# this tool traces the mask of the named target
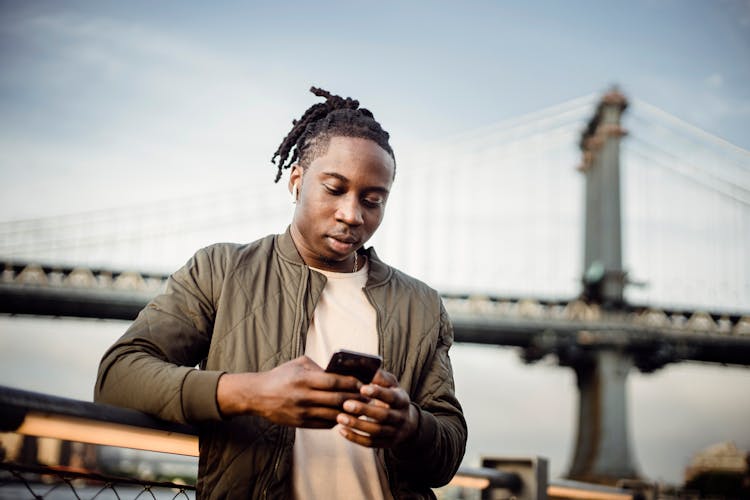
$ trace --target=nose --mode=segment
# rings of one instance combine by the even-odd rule
[[[355,196],[345,196],[340,198],[340,202],[337,208],[336,215],[337,221],[343,222],[350,226],[357,226],[363,224],[363,219],[362,208],[359,199]]]

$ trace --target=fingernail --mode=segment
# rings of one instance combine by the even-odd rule
[[[371,396],[374,394],[374,387],[370,385],[365,385],[361,390],[361,391],[364,395]]]
[[[343,406],[346,411],[351,412],[355,411],[357,406],[355,405],[357,404],[352,401],[346,401]]]
[[[337,417],[337,422],[342,425],[349,425],[350,423],[350,419],[348,416],[341,414],[340,413]]]

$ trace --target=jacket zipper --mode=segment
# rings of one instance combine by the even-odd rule
[[[263,499],[268,499],[268,490],[276,475],[279,465],[283,451],[283,446],[285,439],[286,431],[285,427],[280,430],[279,437],[277,443],[273,469],[270,477],[266,485],[262,494]]]
[[[368,300],[373,308],[376,312],[376,330],[378,335],[379,353],[384,361],[388,359],[385,355],[385,348],[384,333],[382,330],[382,323],[381,318],[382,314],[372,296],[371,289],[365,286],[363,290]],[[394,486],[392,483],[385,449],[380,449],[376,456],[377,458],[382,464],[391,498],[397,498],[394,492]]]
[[[300,331],[303,323],[302,317],[306,312],[305,294],[307,287],[306,285],[309,280],[309,269],[303,266],[301,279],[296,299],[298,306],[297,313],[293,323],[293,337],[292,345],[296,346],[293,355],[293,359],[299,356],[304,349],[301,344],[301,335]],[[262,493],[262,498],[267,500],[270,486],[274,479],[278,470],[281,458],[285,447],[286,437],[288,430],[287,428],[281,428],[276,445],[276,450],[272,472],[270,477],[266,484]]]

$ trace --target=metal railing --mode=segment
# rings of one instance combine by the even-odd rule
[[[162,452],[179,455],[198,456],[197,435],[192,427],[165,422],[139,412],[0,386],[0,432],[13,434],[3,434],[0,468],[0,498],[7,499],[45,498],[50,500],[76,498],[103,499],[114,498],[191,499],[195,497],[195,474],[197,466],[172,481],[157,477],[142,467],[138,470],[104,463],[103,447],[90,447],[87,459],[79,459],[77,464],[71,463],[70,454],[64,458],[66,447],[60,443],[84,443]],[[39,461],[39,442],[59,439],[54,456]],[[15,453],[9,453],[6,449],[9,441],[15,444]]]
[[[11,433],[27,438],[50,438],[67,442],[114,447],[165,453],[167,461],[179,458],[198,457],[197,429],[191,426],[166,422],[137,411],[0,386],[0,433]],[[130,468],[105,466],[104,459],[84,466],[58,465],[65,460],[46,465],[36,462],[36,455],[23,462],[9,459],[0,447],[0,498],[41,498],[53,500],[64,498],[118,498],[189,499],[194,498],[197,461],[192,463],[193,469],[182,467],[182,473],[170,473],[180,477],[180,482],[165,479],[170,474],[150,474],[152,478],[144,478],[132,464]],[[547,461],[541,458],[493,458],[483,460],[483,467],[461,467],[451,483],[455,487],[481,491],[481,499],[509,498],[522,499],[544,499],[549,494],[555,498],[599,498],[620,499],[633,498],[632,492],[616,488],[606,488],[580,483],[547,483]],[[98,453],[99,458],[106,458],[103,453]]]

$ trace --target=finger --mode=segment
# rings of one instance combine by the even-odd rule
[[[337,423],[354,428],[358,431],[363,432],[377,434],[383,434],[383,425],[379,423],[375,420],[365,415],[358,416],[342,413],[340,408],[312,407],[314,408],[308,408],[299,413],[292,425],[298,427],[321,428],[331,428]],[[395,431],[392,429],[385,432],[386,436],[391,434]]]
[[[298,405],[310,408],[322,408],[335,409],[339,412],[343,407],[344,403],[349,400],[354,400],[363,401],[363,396],[356,392],[335,392],[324,390],[309,390],[298,401]]]
[[[381,425],[388,424],[396,424],[400,421],[396,415],[387,405],[381,404],[377,405],[355,400],[347,400],[343,405],[343,409],[346,413],[355,418],[360,417],[364,417]],[[370,432],[366,429],[360,429],[365,431]]]
[[[364,386],[360,390],[360,394],[365,397],[381,401],[391,407],[396,408],[404,408],[409,405],[410,399],[404,390],[399,387],[393,388],[382,387],[374,384],[369,384]]]
[[[356,417],[346,413],[340,413],[337,417],[336,421],[343,426],[348,428],[373,437],[377,436],[394,434],[395,430],[387,428],[379,422],[375,420],[365,416]]]
[[[352,376],[341,375],[321,371],[317,372],[310,372],[307,376],[307,382],[310,387],[321,390],[328,391],[358,392],[363,385],[361,381]]]
[[[386,448],[391,446],[395,441],[397,430],[388,426],[381,426],[354,418],[351,426],[339,425],[339,433],[348,440],[360,445],[373,448]]]
[[[333,423],[335,424],[337,417],[341,412],[341,408],[312,407],[310,408],[306,408],[298,413],[298,421],[297,425],[304,426],[309,422],[322,422]]]
[[[299,427],[315,429],[330,429],[334,427],[338,422],[324,419],[311,419],[309,420],[304,420]]]
[[[377,399],[373,399],[369,398],[367,402],[370,404],[384,408],[390,408],[390,405],[382,401]]]
[[[352,376],[346,376],[327,372],[307,356],[301,356],[288,363],[293,364],[298,364],[302,369],[297,372],[297,381],[314,389],[337,391],[358,391],[362,384],[362,382]]]
[[[384,424],[373,419],[363,416],[356,417],[346,413],[340,413],[337,418],[337,422],[340,426],[357,435],[367,437],[373,443],[392,442],[399,431],[396,427],[388,424]],[[362,438],[356,442],[363,443]]]
[[[356,432],[351,428],[343,426],[339,426],[339,433],[345,438],[350,441],[365,447],[373,448],[378,447],[376,441],[370,435],[362,434]]]
[[[398,387],[398,381],[396,377],[392,374],[382,369],[379,369],[371,383],[379,385],[385,387]]]

